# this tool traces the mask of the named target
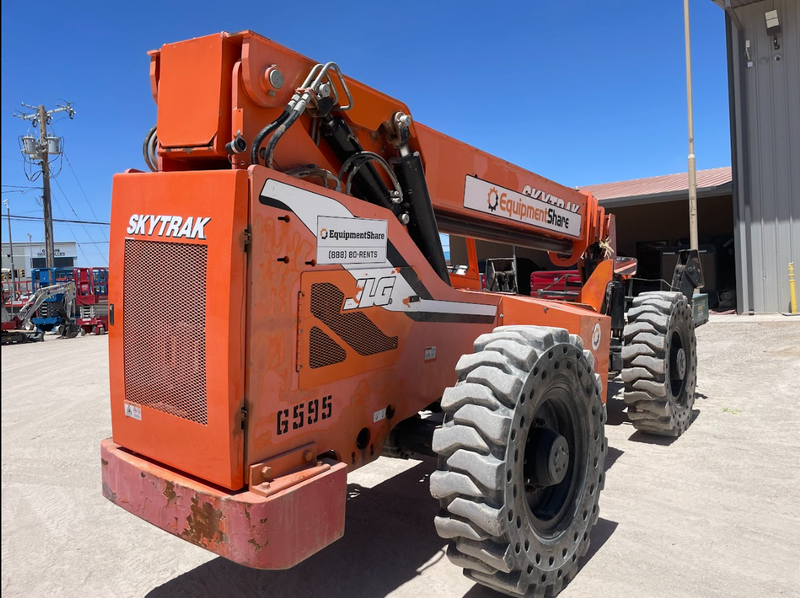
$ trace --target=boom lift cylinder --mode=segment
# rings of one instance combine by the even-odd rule
[[[391,162],[404,193],[404,205],[409,215],[408,232],[432,267],[445,283],[450,284],[449,276],[442,246],[420,156],[418,152],[414,152],[408,155],[393,159]]]

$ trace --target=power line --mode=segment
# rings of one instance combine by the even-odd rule
[[[80,181],[75,170],[72,165],[66,152],[65,148],[62,148],[62,156],[66,161],[70,170],[78,185],[89,209],[96,220],[100,220],[99,219],[93,208],[91,203]],[[106,240],[108,240],[108,238],[102,230],[101,233]],[[51,123],[51,127],[55,133],[54,123]],[[57,122],[67,117],[63,117],[55,122]],[[62,188],[62,194],[64,193]]]
[[[71,225],[67,223],[67,227],[79,251],[83,256],[87,263],[90,263],[87,256],[85,252],[81,246],[77,245],[78,242]],[[64,212],[55,196],[52,196],[55,203],[58,208],[63,214]]]
[[[62,195],[70,209],[75,216],[77,220],[79,217],[76,211],[69,200],[60,184],[56,178],[53,179],[62,194]],[[87,235],[89,237],[90,241],[94,241],[91,235],[85,225],[81,225],[84,231]]]
[[[74,169],[71,164],[70,160],[65,151],[64,150],[63,155],[67,162],[69,168],[73,175],[93,216],[96,220],[100,220],[99,219],[95,212],[87,195],[80,182]],[[102,231],[103,236],[104,236],[108,242],[108,239]]]
[[[91,221],[64,219],[53,219],[54,222],[73,224],[80,224],[95,225],[110,226],[110,222]],[[30,220],[41,221],[45,219],[42,217],[15,215],[13,214],[9,216],[13,220]],[[7,218],[7,214],[2,214],[2,217]]]

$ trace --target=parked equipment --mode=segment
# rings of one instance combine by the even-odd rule
[[[65,299],[60,292],[48,295],[31,316],[31,320],[36,329],[43,332],[60,331],[62,327],[74,321],[74,296],[72,304],[73,309],[69,311],[64,309]],[[31,283],[34,293],[41,289],[59,285],[64,285],[68,282],[73,281],[73,268],[33,268],[31,272]]]
[[[78,312],[76,323],[84,333],[104,334],[108,329],[108,268],[75,268],[72,275],[76,285],[76,300]]]
[[[52,308],[53,317],[59,321],[57,332],[63,338],[73,338],[78,334],[79,330],[71,315],[75,308],[75,286],[73,282],[66,282],[48,286],[41,286],[28,299],[18,312],[12,315],[3,305],[2,312],[2,344],[27,342],[43,340],[44,330],[37,328],[29,328],[33,315],[47,302],[58,297],[58,301]]]
[[[613,220],[592,195],[554,183],[415,122],[404,104],[343,75],[336,63],[317,64],[261,36],[248,31],[197,38],[151,52],[151,81],[159,119],[145,139],[145,159],[153,172],[128,171],[113,178],[108,318],[113,438],[101,442],[103,493],[109,500],[168,532],[246,566],[267,569],[290,568],[344,535],[346,474],[382,455],[433,454],[440,460],[429,487],[442,508],[433,525],[449,543],[448,557],[473,580],[511,595],[555,595],[578,570],[578,559],[586,553],[605,478],[605,394],[610,369],[621,370],[634,425],[649,433],[679,435],[689,425],[696,375],[695,335],[690,313],[695,276],[681,276],[679,291],[650,293],[637,298],[625,324],[624,276],[613,257]],[[513,263],[494,268],[497,292],[481,291],[473,238],[547,251],[554,266],[578,269],[583,286],[570,302],[516,295]],[[468,267],[448,270],[439,237],[439,231],[471,238]],[[683,273],[692,273],[698,255],[686,252]]]

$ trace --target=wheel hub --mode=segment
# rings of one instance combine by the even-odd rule
[[[535,448],[535,466],[530,483],[540,487],[552,486],[562,482],[569,468],[569,446],[565,437],[548,428],[542,428],[537,430],[532,440]]]
[[[677,373],[679,378],[684,378],[686,373],[686,354],[684,349],[680,348],[677,353],[676,358]]]

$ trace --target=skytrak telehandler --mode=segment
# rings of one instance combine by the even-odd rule
[[[671,291],[640,295],[625,316],[624,270],[632,265],[614,256],[614,221],[592,195],[562,186],[414,122],[406,105],[344,75],[335,63],[318,64],[248,30],[168,44],[150,54],[151,91],[158,106],[157,124],[145,138],[144,157],[153,173],[129,170],[113,179],[109,339],[113,438],[101,442],[103,493],[113,503],[175,535],[250,568],[289,569],[344,535],[347,473],[384,455],[435,454],[439,460],[429,486],[442,511],[432,524],[449,545],[447,556],[473,580],[512,595],[554,595],[574,576],[587,549],[605,479],[605,399],[609,371],[622,373],[630,420],[642,432],[679,436],[689,425],[697,372],[691,296],[701,277],[696,254],[683,254]],[[578,266],[583,284],[578,295],[562,302],[481,290],[475,239],[541,251],[557,267]],[[448,269],[439,232],[464,237],[470,263]]]

